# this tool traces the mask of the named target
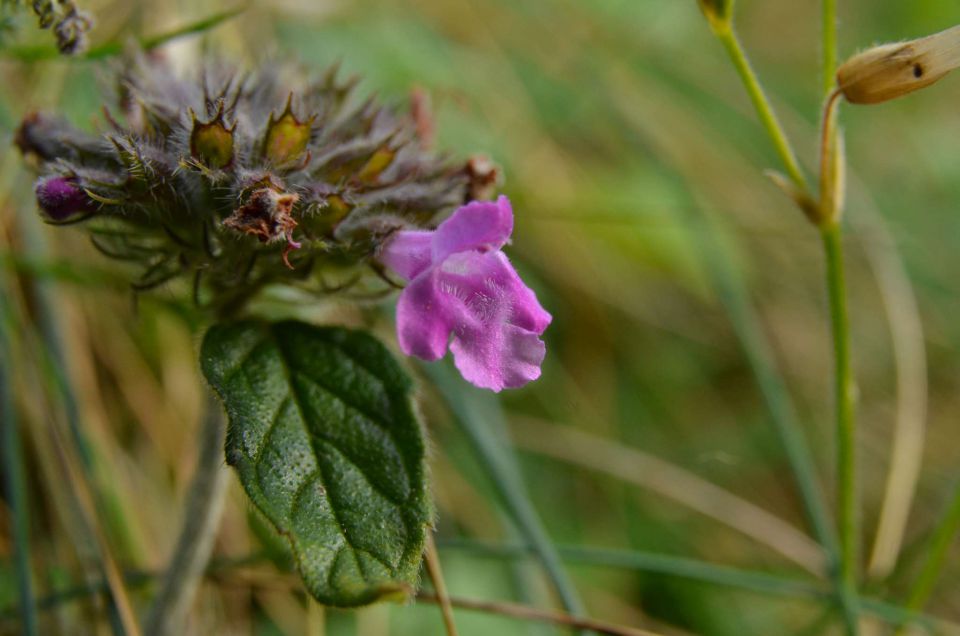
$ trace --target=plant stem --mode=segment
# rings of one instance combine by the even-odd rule
[[[223,448],[226,424],[221,406],[212,396],[208,396],[205,417],[201,426],[198,444],[199,451],[196,470],[190,486],[180,534],[169,566],[163,576],[157,596],[145,622],[145,636],[162,636],[181,633],[183,622],[194,598],[197,587],[208,565],[223,506],[229,472],[224,465]]]
[[[929,548],[924,566],[909,595],[906,605],[907,609],[913,612],[920,612],[929,600],[948,556],[950,546],[960,529],[960,484],[954,490],[950,503],[942,518],[934,530],[929,543]]]
[[[440,607],[447,636],[458,636],[452,607],[440,564],[439,556],[437,552],[432,530],[428,529],[426,539],[425,562],[436,593],[437,600]]]
[[[837,445],[838,517],[840,540],[839,583],[849,635],[858,633],[856,599],[858,547],[857,493],[855,440],[856,434],[854,405],[855,391],[850,352],[850,333],[846,299],[846,287],[841,226],[837,221],[822,226],[821,231],[826,259],[826,270],[830,309],[835,371],[835,400]]]
[[[802,190],[806,189],[807,183],[794,151],[772,107],[731,23],[714,32],[726,50],[752,102],[757,114],[785,168],[790,178],[796,186]]]
[[[11,369],[9,351],[6,340],[6,312],[0,307],[0,428],[2,432],[0,439],[0,449],[2,456],[0,464],[6,489],[4,494],[10,509],[14,564],[20,605],[22,633],[26,636],[36,636],[38,632],[38,621],[33,591],[30,558],[29,510],[27,506],[28,494],[26,489],[23,458],[23,452],[10,382],[5,370]],[[4,301],[0,297],[0,306]]]

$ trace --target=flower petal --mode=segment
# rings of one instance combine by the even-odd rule
[[[513,325],[506,325],[498,332],[493,334],[480,331],[468,331],[455,337],[450,346],[456,366],[464,378],[476,386],[498,392],[505,388],[518,388],[541,376],[540,366],[545,356],[545,344],[537,334]]]
[[[478,386],[496,391],[521,386],[539,376],[545,348],[539,337],[552,318],[539,304],[533,292],[524,285],[503,252],[467,252],[451,255],[434,272],[439,290],[449,311],[453,336],[451,347],[458,368],[466,379]]]
[[[431,264],[431,242],[434,231],[398,231],[393,235],[382,249],[379,260],[407,280],[412,280],[428,268]]]
[[[513,215],[511,206],[507,197],[501,195],[495,203],[476,201],[461,207],[438,227],[433,236],[432,251],[432,261],[439,264],[449,255],[470,250],[497,250],[507,242],[513,230]]]
[[[438,278],[435,268],[424,272],[414,280],[403,290],[398,301],[396,321],[399,345],[404,354],[413,355],[428,361],[434,361],[443,357],[446,351],[452,328],[453,316],[459,308],[450,306],[438,283]]]

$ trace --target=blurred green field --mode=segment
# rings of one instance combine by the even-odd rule
[[[484,153],[499,164],[518,219],[509,254],[553,316],[543,378],[523,390],[502,394],[503,415],[533,501],[556,543],[670,555],[813,582],[819,557],[787,459],[742,342],[767,343],[814,456],[827,503],[833,505],[832,363],[822,257],[816,232],[762,172],[782,168],[735,74],[693,0],[352,0],[255,0],[241,15],[201,35],[183,38],[161,49],[179,68],[190,69],[207,53],[250,67],[291,57],[318,71],[335,62],[363,77],[361,90],[403,105],[416,87],[432,96],[438,146],[457,158]],[[43,345],[43,331],[59,331],[67,376],[79,395],[75,413],[89,437],[96,483],[110,494],[102,531],[122,570],[153,573],[163,567],[177,534],[184,490],[193,469],[195,433],[205,395],[195,360],[199,326],[175,307],[173,291],[162,289],[133,301],[122,272],[95,251],[81,232],[44,227],[35,212],[33,174],[11,143],[20,118],[34,110],[57,110],[89,130],[104,128],[100,92],[110,61],[16,59],[29,46],[50,44],[25,14],[0,53],[0,253],[0,308],[13,339],[7,369],[22,422],[37,595],[90,583],[89,550],[76,538],[69,482],[58,479],[54,428],[65,437],[70,410],[56,396],[57,361]],[[921,472],[896,568],[864,585],[871,597],[901,604],[917,575],[930,533],[957,485],[960,450],[960,281],[960,124],[960,75],[908,98],[875,107],[843,106],[841,114],[850,169],[847,240],[854,361],[859,390],[863,562],[869,561],[886,492],[897,425],[925,435]],[[668,573],[578,561],[567,566],[593,617],[662,634],[832,634],[842,629],[829,601],[739,590]],[[516,545],[516,535],[464,436],[425,388],[441,562],[452,595],[556,608],[548,585],[532,559],[487,555],[474,542]],[[439,612],[433,604],[381,605],[357,612],[321,611],[306,602],[295,576],[262,559],[241,567],[223,567],[206,579],[191,615],[190,634],[444,635]],[[740,36],[812,179],[820,112],[819,3],[737,1]],[[960,6],[936,0],[905,3],[840,0],[841,59],[872,43],[915,37],[960,24]],[[98,18],[93,43],[159,34],[237,5],[226,0],[151,2],[92,0],[81,3]],[[234,481],[214,553],[218,563],[263,552],[242,491]],[[59,601],[41,614],[43,633],[111,633],[101,596]],[[955,546],[926,612],[945,620],[936,633],[960,633],[960,560]],[[7,509],[0,506],[0,633],[17,634],[16,592]],[[459,630],[466,636],[569,633],[531,622],[457,609]],[[389,305],[362,310],[338,304],[323,311],[345,321],[367,320],[392,339]],[[765,511],[787,525],[758,523],[751,506],[726,506],[715,487]],[[136,608],[146,607],[152,590],[148,579],[130,591]],[[756,322],[733,311],[751,307]],[[870,621],[871,634],[893,633]]]

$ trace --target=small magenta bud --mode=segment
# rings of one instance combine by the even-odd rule
[[[53,221],[63,221],[77,214],[94,212],[96,209],[94,201],[81,188],[76,185],[74,180],[68,177],[55,176],[40,179],[36,184],[35,191],[38,203],[46,216]]]
[[[193,126],[190,138],[190,147],[192,156],[208,167],[214,169],[221,169],[230,165],[234,158],[234,132],[236,125],[231,128],[226,127],[223,117],[222,103],[216,115],[210,122],[200,122],[191,111]]]
[[[292,108],[292,93],[288,99],[285,109],[279,117],[275,118],[272,112],[269,120],[263,146],[263,156],[277,166],[287,164],[295,160],[303,154],[310,140],[312,126],[316,117],[312,116],[304,121],[299,120],[293,113]]]

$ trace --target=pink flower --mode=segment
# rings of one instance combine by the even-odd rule
[[[508,241],[513,229],[513,216],[509,200],[501,195],[496,202],[473,202],[461,207],[434,231],[399,231],[387,243],[380,256],[381,261],[410,282],[400,295],[397,310],[397,328],[399,343],[403,353],[431,361],[442,358],[449,344],[457,367],[465,379],[477,386],[495,391],[522,386],[540,376],[546,346],[540,338],[552,318],[540,305],[533,291],[524,284],[500,248]]]

